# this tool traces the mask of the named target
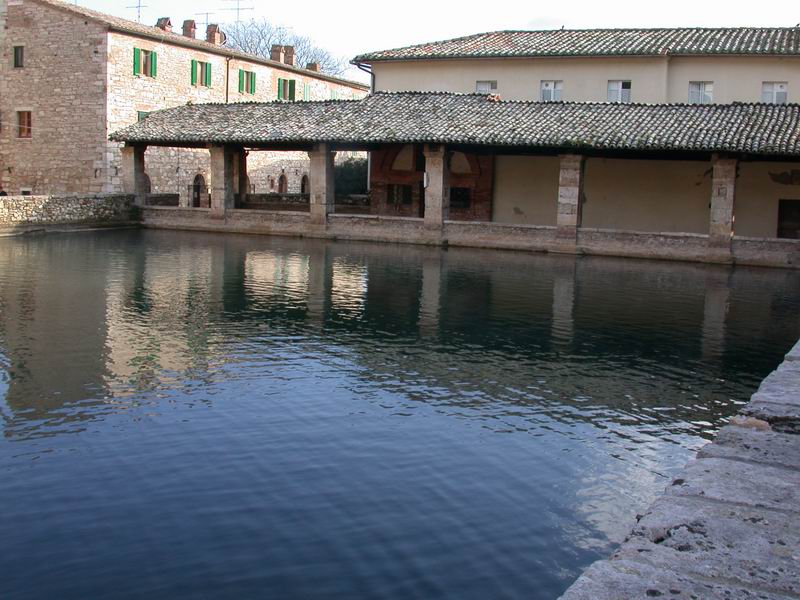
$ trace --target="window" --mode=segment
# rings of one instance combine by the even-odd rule
[[[31,111],[20,111],[17,113],[18,119],[18,138],[32,138],[32,115]]]
[[[713,103],[713,82],[689,82],[689,95],[688,100],[690,104],[709,104]]]
[[[464,187],[450,187],[450,207],[457,209],[469,209],[471,202],[471,192],[470,188]]]
[[[562,95],[563,81],[557,80],[543,80],[541,83],[541,91],[540,100],[544,102],[557,101],[562,101]]]
[[[787,200],[781,199],[779,202],[778,225],[777,235],[779,238],[800,239],[800,200]]]
[[[619,102],[626,103],[631,102],[631,81],[619,80],[608,80],[607,97],[608,102]]]
[[[762,90],[761,101],[765,103],[780,104],[786,104],[788,100],[788,82],[762,82]]]
[[[24,46],[13,46],[13,68],[24,68]]]
[[[497,81],[476,81],[476,93],[481,94],[490,94],[497,91]]]
[[[140,122],[147,118],[151,112],[147,111],[137,111],[137,121]]]
[[[193,60],[191,62],[191,85],[196,86],[211,87],[212,78],[211,63]]]
[[[30,188],[21,188],[20,191],[21,195],[24,196],[31,196],[32,194],[32,189]]]
[[[404,205],[412,205],[412,185],[396,184],[389,184],[387,187],[387,203],[395,206]]]
[[[134,48],[133,71],[135,76],[142,76],[154,78],[157,76],[157,52],[136,48]]]
[[[281,100],[288,100],[293,101],[295,100],[296,86],[296,80],[280,79],[279,77],[278,82],[277,98]]]
[[[239,72],[239,93],[246,93],[252,95],[256,94],[256,74],[253,72],[240,69]]]
[[[312,98],[311,84],[307,83],[304,86],[303,95],[303,99],[306,101],[310,101]]]

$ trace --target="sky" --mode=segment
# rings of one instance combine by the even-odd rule
[[[174,27],[179,28],[183,20],[192,18],[203,24],[207,18],[199,13],[212,12],[211,22],[230,22],[235,20],[237,1],[242,9],[241,20],[267,18],[278,25],[291,28],[294,33],[309,36],[336,55],[350,58],[364,52],[450,38],[485,31],[504,29],[592,28],[599,27],[762,26],[793,26],[800,23],[800,4],[794,0],[747,2],[732,0],[676,0],[656,2],[637,0],[569,0],[562,2],[539,3],[505,0],[478,3],[462,2],[457,3],[432,0],[406,0],[402,3],[358,0],[283,2],[267,2],[256,0],[142,0],[142,23],[154,24],[161,15],[171,17]],[[136,0],[76,0],[79,5],[133,20],[137,19]],[[346,75],[363,80],[363,72],[353,69]]]

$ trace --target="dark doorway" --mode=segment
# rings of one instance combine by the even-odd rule
[[[302,179],[301,180],[301,194],[309,194],[310,190],[309,179],[307,175],[303,175]]]
[[[207,186],[204,177],[200,174],[195,176],[192,187],[192,200],[191,207],[201,207],[207,196]]]
[[[778,238],[800,239],[800,200],[779,200],[778,230],[777,233]]]
[[[283,194],[288,193],[288,182],[287,177],[282,173],[279,178],[278,185],[278,193]]]

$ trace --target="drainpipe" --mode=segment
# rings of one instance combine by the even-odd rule
[[[355,65],[358,69],[370,75],[370,93],[375,93],[375,76],[370,65],[362,63],[356,62]],[[367,163],[367,178],[366,187],[368,194],[371,190],[371,152],[368,150]]]
[[[225,85],[225,103],[228,104],[229,102],[229,93],[230,71],[230,64],[231,58],[226,56],[226,62]]]

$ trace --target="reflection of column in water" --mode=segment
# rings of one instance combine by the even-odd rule
[[[557,268],[554,273],[551,336],[554,347],[562,347],[571,344],[574,332],[574,322],[573,313],[575,298],[575,263],[573,262],[567,267]]]
[[[726,321],[729,308],[730,296],[730,291],[727,271],[720,271],[710,275],[707,281],[705,294],[702,336],[702,355],[706,360],[720,357],[724,353]]]
[[[326,303],[330,288],[331,272],[328,257],[327,245],[316,244],[309,252],[308,279],[307,320],[320,323],[324,321]]]
[[[422,266],[422,284],[420,296],[419,321],[419,331],[421,336],[436,336],[439,330],[441,289],[442,254],[438,250],[435,254],[424,256]]]

